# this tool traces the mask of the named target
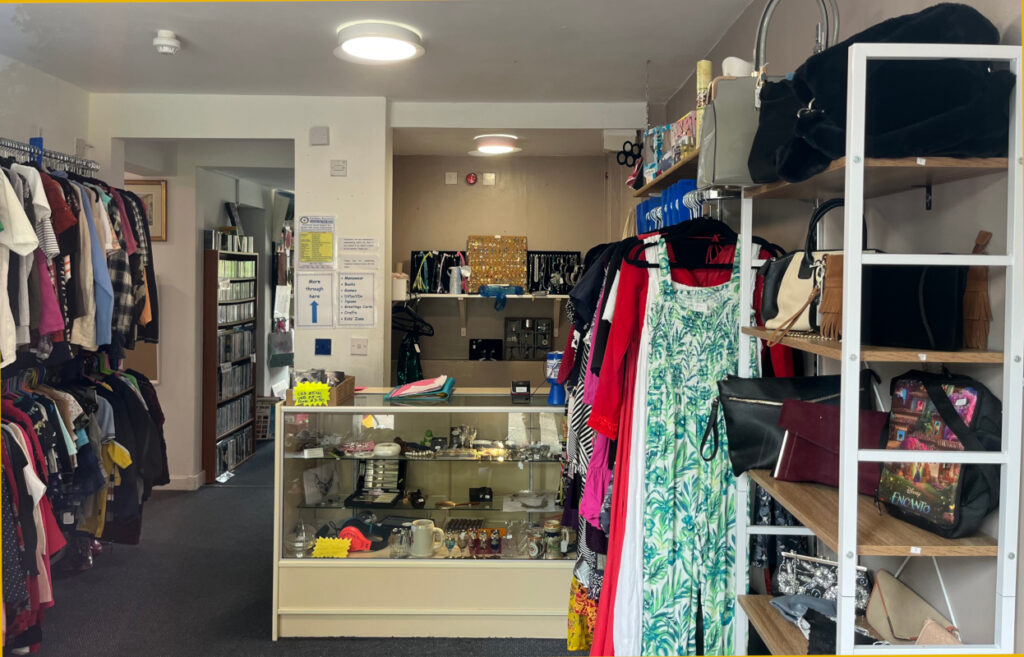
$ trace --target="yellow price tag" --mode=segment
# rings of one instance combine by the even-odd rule
[[[293,390],[294,402],[296,406],[328,406],[330,389],[326,383],[312,382],[304,382],[298,384]]]

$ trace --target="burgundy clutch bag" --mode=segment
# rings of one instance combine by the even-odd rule
[[[785,431],[778,461],[773,476],[781,481],[822,483],[837,488],[839,484],[839,452],[840,406],[794,400],[786,400],[780,414],[779,425]],[[889,414],[884,412],[860,410],[859,449],[877,449],[883,447]],[[881,464],[876,462],[860,462],[858,466],[858,493],[874,496],[880,479]]]

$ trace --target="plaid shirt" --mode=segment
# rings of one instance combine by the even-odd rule
[[[114,298],[114,304],[112,318],[112,332],[121,335],[124,339],[132,333],[134,318],[134,292],[128,254],[121,224],[121,215],[116,203],[112,199],[107,204],[107,210],[120,248],[107,253],[107,262]]]

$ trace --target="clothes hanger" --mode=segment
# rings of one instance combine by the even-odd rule
[[[392,329],[414,334],[418,336],[425,336],[429,337],[434,335],[434,329],[432,325],[427,322],[412,309],[404,305],[397,305],[392,308]]]
[[[699,217],[671,226],[659,233],[672,248],[671,269],[732,269],[732,263],[711,263],[721,248],[738,242],[738,234],[723,222],[705,217]],[[639,252],[654,245],[642,242],[630,248],[625,259],[628,264],[653,269],[659,266],[657,262],[649,262],[639,259]]]

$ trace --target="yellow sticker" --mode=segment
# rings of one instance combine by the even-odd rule
[[[304,382],[298,384],[293,390],[293,394],[295,406],[328,406],[330,389],[326,383],[312,382]]]
[[[367,415],[363,417],[362,423],[363,427],[370,429],[376,428],[376,421],[373,415]]]
[[[351,539],[347,538],[336,538],[322,537],[317,539],[312,555],[315,558],[347,558],[351,543]]]

